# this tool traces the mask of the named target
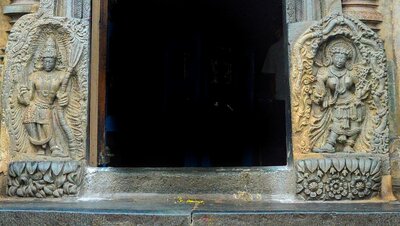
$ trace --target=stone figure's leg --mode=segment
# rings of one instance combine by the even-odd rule
[[[28,134],[32,139],[36,140],[40,140],[39,132],[36,123],[28,123],[24,124]],[[45,152],[41,145],[36,145],[34,144],[37,149],[37,154],[40,155],[45,155]]]
[[[37,140],[43,140],[47,138],[47,134],[45,130],[45,126],[47,125],[39,124],[35,124],[37,125],[38,137],[39,139]],[[47,143],[43,143],[42,146],[42,147],[45,151],[47,147]]]
[[[330,153],[335,152],[335,147],[334,149],[336,142],[337,137],[338,139],[338,134],[331,130],[326,142],[322,147],[314,149],[313,152],[322,153],[326,152]]]
[[[355,152],[353,148],[354,144],[355,144],[355,140],[357,136],[358,135],[354,135],[350,137],[349,137],[346,142],[345,145],[344,149],[343,150],[344,152],[351,153]]]
[[[53,137],[49,140],[49,144],[51,155],[51,156],[56,157],[67,157],[68,155],[64,153],[61,149],[57,144],[55,140],[55,136],[51,136]],[[52,133],[51,127],[50,125],[46,125],[46,130],[48,133]]]
[[[32,123],[26,123],[28,124],[24,124],[29,136],[33,138],[34,139],[38,139],[38,134],[36,130],[36,126]]]
[[[350,153],[355,152],[353,148],[355,141],[359,134],[359,132],[358,132],[353,135],[349,137],[348,138],[345,144],[344,150],[342,151]],[[359,128],[359,123],[355,121],[352,121],[351,123],[351,127],[352,129]]]

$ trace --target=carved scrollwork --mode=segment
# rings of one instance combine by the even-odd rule
[[[302,199],[309,200],[340,200],[347,199],[351,200],[368,199],[377,195],[381,188],[381,162],[379,159],[367,158],[327,158],[325,159],[313,159],[299,160],[296,166],[297,176],[297,193]]]
[[[50,197],[61,197],[65,195],[77,195],[84,176],[84,168],[81,162],[77,161],[55,162],[44,162],[29,161],[25,162],[12,162],[9,166],[7,188],[6,192],[8,196],[29,197],[43,198]]]
[[[292,49],[291,82],[293,140],[294,152],[353,152],[388,153],[388,103],[386,58],[383,43],[371,29],[358,20],[340,14],[336,14],[325,18],[317,24],[308,29],[297,41]]]

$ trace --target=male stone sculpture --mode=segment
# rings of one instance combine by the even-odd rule
[[[57,48],[55,40],[49,36],[41,56],[43,65],[43,69],[33,73],[29,76],[28,84],[19,84],[19,94],[18,99],[19,103],[26,106],[25,112],[23,118],[23,123],[29,137],[29,141],[35,146],[38,155],[44,155],[47,153],[54,157],[68,157],[68,150],[64,150],[59,142],[64,142],[60,139],[57,139],[57,130],[62,130],[58,132],[67,134],[67,136],[71,135],[70,129],[65,121],[62,109],[68,105],[68,97],[66,89],[73,67],[69,67],[67,72],[55,70],[57,55]],[[63,145],[73,148],[75,144],[71,143],[68,145]]]

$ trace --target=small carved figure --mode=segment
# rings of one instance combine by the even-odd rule
[[[311,137],[318,138],[325,129],[329,130],[325,143],[322,147],[314,147],[312,152],[336,152],[338,143],[342,145],[344,152],[354,152],[353,147],[361,130],[362,123],[365,117],[365,104],[362,102],[367,98],[369,87],[368,85],[356,87],[359,83],[358,75],[352,69],[351,60],[355,53],[351,45],[343,41],[337,41],[332,44],[326,49],[328,57],[329,66],[319,68],[317,73],[315,86],[313,88],[312,100],[314,104],[313,115],[315,121],[310,129]]]
[[[67,88],[68,82],[73,70],[73,66],[69,66],[67,71],[60,71],[55,69],[57,57],[57,48],[55,40],[50,36],[47,40],[41,56],[43,65],[43,69],[32,73],[29,77],[27,84],[23,84],[19,85],[19,89],[18,102],[26,107],[23,118],[23,124],[28,134],[30,143],[36,148],[38,155],[44,155],[49,154],[54,157],[69,157],[69,151],[74,148],[73,138],[71,139],[72,134],[71,130],[66,122],[64,115],[63,110],[69,103]],[[58,138],[62,134],[66,134],[67,138],[69,144],[60,144],[63,140]],[[61,147],[69,147],[70,150],[65,150]]]

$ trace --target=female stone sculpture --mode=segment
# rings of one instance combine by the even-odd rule
[[[354,152],[353,147],[360,132],[362,127],[362,123],[365,117],[365,106],[363,102],[367,96],[368,86],[356,87],[359,83],[359,79],[355,72],[351,67],[351,60],[355,53],[351,45],[343,41],[333,43],[328,49],[327,47],[329,65],[318,69],[316,79],[316,83],[313,89],[312,99],[314,104],[313,109],[313,117],[314,121],[310,129],[310,135],[312,142],[322,137],[324,132],[328,131],[323,139],[325,139],[325,143],[320,147],[314,147],[313,152],[338,152],[338,144],[342,147],[344,152]]]
[[[26,106],[22,122],[28,134],[30,143],[36,148],[38,155],[42,155],[49,154],[54,157],[69,157],[69,150],[64,150],[67,148],[71,149],[74,145],[71,138],[72,134],[71,130],[65,120],[63,113],[63,108],[67,106],[69,101],[66,89],[72,71],[72,67],[68,68],[67,72],[61,71],[55,69],[57,57],[57,49],[55,40],[50,37],[47,41],[41,56],[43,65],[43,69],[31,74],[26,84],[19,85],[19,92],[18,99],[19,103]]]

